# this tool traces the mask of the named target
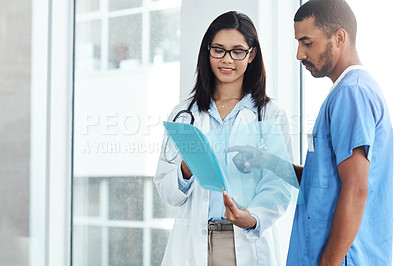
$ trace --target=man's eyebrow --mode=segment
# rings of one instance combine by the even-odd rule
[[[298,41],[301,41],[310,40],[311,38],[307,36],[305,36],[303,37],[298,39]]]

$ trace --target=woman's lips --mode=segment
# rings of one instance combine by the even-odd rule
[[[234,68],[230,68],[220,67],[219,69],[221,73],[225,74],[229,74],[233,73],[234,69],[235,70]]]

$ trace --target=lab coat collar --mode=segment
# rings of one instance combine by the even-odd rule
[[[193,113],[195,120],[194,125],[199,128],[201,129],[201,131],[205,133],[210,131],[210,118],[208,112],[200,112],[197,107],[197,104],[196,106],[197,111],[193,111]]]

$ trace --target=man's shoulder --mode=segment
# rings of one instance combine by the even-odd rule
[[[378,85],[372,76],[366,69],[362,68],[358,69],[354,69],[347,73],[345,77],[343,79],[338,85],[339,88],[354,87],[360,88],[361,89],[372,90],[376,90],[380,87]]]

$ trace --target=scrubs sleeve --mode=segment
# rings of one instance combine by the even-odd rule
[[[350,86],[342,88],[334,96],[329,110],[330,114],[330,127],[332,139],[332,144],[336,159],[337,165],[352,155],[353,149],[362,146],[366,147],[365,148],[368,160],[371,161],[372,153],[372,148],[375,136],[375,117],[379,117],[379,111],[370,92],[358,86]]]

